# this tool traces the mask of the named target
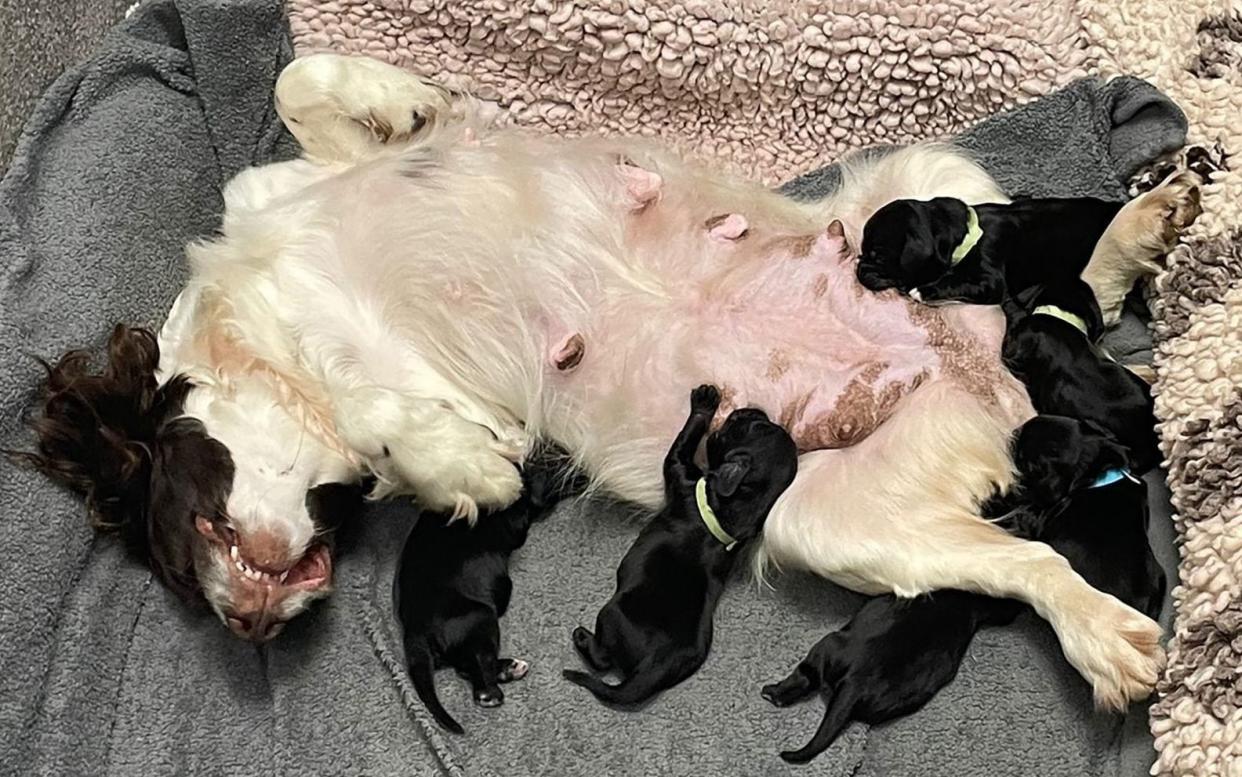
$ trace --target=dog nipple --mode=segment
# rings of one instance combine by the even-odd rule
[[[733,213],[711,217],[705,222],[705,226],[708,230],[710,238],[719,242],[732,242],[743,238],[747,235],[749,228],[748,222],[745,217],[740,214]]]
[[[658,200],[663,183],[662,177],[657,173],[629,164],[627,160],[623,160],[615,167],[625,184],[625,189],[628,201],[628,207],[631,212],[640,212],[650,204]]]
[[[551,354],[551,363],[559,372],[569,372],[579,365],[584,355],[585,345],[583,337],[579,333],[575,333],[563,340]]]

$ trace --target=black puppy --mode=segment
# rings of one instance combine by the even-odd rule
[[[692,392],[690,415],[664,462],[666,505],[644,528],[617,569],[617,591],[597,616],[595,634],[580,626],[572,634],[574,644],[588,665],[600,672],[615,671],[624,678],[615,686],[582,671],[566,670],[564,676],[609,704],[636,705],[691,676],[705,660],[712,642],[714,610],[738,555],[734,548],[758,535],[772,505],[793,479],[797,465],[797,448],[788,434],[757,408],[735,410],[706,442],[707,471],[702,473],[692,459],[720,403],[718,389],[703,385]]]
[[[1015,443],[1014,458],[1020,477],[1017,507],[1000,521],[1013,534],[1046,542],[1059,552],[1088,583],[1154,618],[1159,614],[1166,586],[1165,574],[1153,555],[1147,535],[1150,514],[1146,485],[1132,474],[1125,448],[1089,422],[1056,415],[1039,415],[1024,424]]]
[[[524,494],[509,508],[479,517],[475,527],[442,514],[422,513],[405,543],[394,587],[395,608],[404,629],[404,643],[410,675],[416,692],[441,726],[458,734],[464,731],[445,709],[436,694],[433,674],[435,667],[449,665],[470,682],[476,703],[485,707],[499,706],[505,697],[498,684],[523,678],[530,667],[524,661],[499,657],[499,619],[507,610],[513,588],[508,568],[511,553],[524,544],[532,521],[544,516],[557,500],[581,490],[582,482],[564,473],[552,456],[540,456],[528,462],[523,472]]]
[[[869,599],[844,628],[821,639],[785,680],[762,687],[762,696],[777,707],[788,706],[820,690],[826,698],[825,714],[813,738],[802,749],[781,751],[781,758],[791,763],[806,763],[827,749],[853,719],[874,725],[916,712],[953,679],[976,631],[983,626],[1009,624],[1021,610],[1021,603],[961,591],[945,590],[911,599],[902,599],[889,595]]]
[[[1101,235],[1120,209],[1122,204],[1089,198],[1038,198],[1018,200],[1011,203],[969,206],[960,200],[942,197],[926,201],[898,200],[881,207],[865,224],[856,273],[860,284],[874,292],[893,287],[927,303],[957,301],[978,304],[999,304],[1009,291],[1016,292],[1034,285],[1078,277],[1083,272]]]
[[[826,711],[817,732],[804,748],[780,753],[787,762],[804,763],[826,750],[853,719],[875,725],[917,711],[954,678],[975,632],[983,626],[1009,624],[1024,607],[1018,602],[958,591],[940,591],[906,601],[888,595],[870,600],[843,629],[821,639],[788,678],[762,688],[762,695],[776,706],[786,706],[821,690],[826,698]],[[1165,575],[1152,554],[1146,534],[1148,519],[1146,487],[1125,470],[1124,449],[1105,435],[1074,419],[1039,415],[1023,426],[1015,443],[1014,458],[1021,477],[1014,501],[1017,505],[1000,523],[1016,535],[1049,543],[1091,584],[1154,618],[1158,615],[1165,591]]]
[[[1003,302],[1007,325],[1002,354],[1007,368],[1025,384],[1036,412],[1079,419],[1112,436],[1124,449],[1131,472],[1141,475],[1160,462],[1153,400],[1149,386],[1131,371],[1111,360],[1095,344],[1104,331],[1101,313],[1089,285],[1076,278],[1041,287],[1033,287]]]

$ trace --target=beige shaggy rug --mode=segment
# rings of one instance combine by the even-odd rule
[[[528,128],[565,134],[602,131],[658,136],[686,151],[773,184],[823,165],[853,147],[943,137],[1087,74],[1130,74],[1148,79],[1178,101],[1190,119],[1190,141],[1214,147],[1226,157],[1242,153],[1242,3],[1228,0],[939,0],[775,0],[765,3],[724,0],[636,0],[497,2],[486,0],[289,0],[291,23],[298,54],[321,50],[362,53],[409,68],[499,103],[509,121]],[[1151,716],[1159,757],[1152,774],[1242,777],[1242,352],[1242,174],[1226,168],[1205,191],[1204,215],[1153,287],[1158,407],[1183,556],[1169,666]]]

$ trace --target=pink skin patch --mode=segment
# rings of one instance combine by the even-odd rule
[[[659,199],[661,189],[663,185],[663,179],[659,174],[628,164],[623,163],[616,166],[617,171],[625,185],[628,209],[633,212],[638,212]]]
[[[718,242],[731,242],[743,238],[749,230],[749,224],[745,217],[740,214],[733,213],[708,220],[707,225],[710,238]]]

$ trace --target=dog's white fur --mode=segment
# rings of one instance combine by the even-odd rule
[[[715,342],[697,351],[665,353],[670,344],[696,341],[676,316],[683,296],[720,269],[711,256],[689,257],[627,232],[621,213],[639,207],[615,172],[619,155],[661,175],[663,203],[675,217],[708,203],[718,213],[744,213],[748,222],[808,235],[838,217],[852,243],[875,208],[896,197],[956,196],[969,202],[1004,201],[994,182],[970,159],[941,147],[919,147],[847,165],[840,193],[807,206],[688,165],[661,150],[626,141],[564,141],[488,131],[468,100],[454,100],[403,71],[362,59],[321,55],[294,61],[277,84],[278,109],[311,158],[249,170],[228,185],[222,237],[191,248],[194,275],[161,336],[164,375],[185,371],[198,383],[187,409],[237,456],[238,476],[257,485],[233,490],[230,513],[301,521],[299,489],[327,480],[378,474],[381,493],[414,493],[425,506],[474,518],[479,508],[508,504],[521,489],[515,463],[535,436],[547,435],[569,448],[602,488],[649,506],[661,500],[660,461],[679,422],[683,389],[700,381]],[[977,504],[1012,480],[1008,438],[1031,410],[1016,384],[998,386],[991,405],[943,379],[910,393],[878,431],[851,448],[806,453],[796,480],[769,517],[760,562],[807,568],[858,591],[910,595],[951,587],[1022,598],[1053,623],[1069,660],[1093,684],[1098,704],[1116,709],[1151,692],[1161,661],[1156,623],[1086,583],[1046,545],[1015,539],[978,517]],[[583,384],[545,369],[546,353],[568,332],[582,333],[598,378]],[[960,322],[999,313],[961,307]],[[626,364],[629,353],[651,357]]]

